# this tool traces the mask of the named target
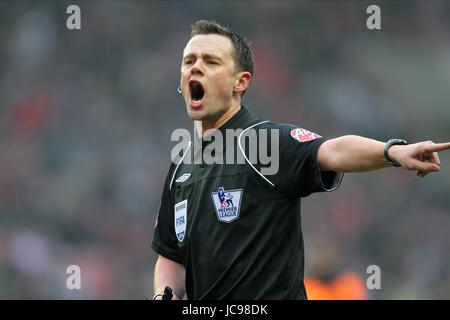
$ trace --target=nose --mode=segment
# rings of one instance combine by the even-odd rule
[[[203,71],[202,66],[199,58],[192,67],[190,71],[191,75],[203,75]]]

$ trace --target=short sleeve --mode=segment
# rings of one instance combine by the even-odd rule
[[[288,195],[298,197],[305,197],[315,192],[334,191],[339,187],[343,177],[343,173],[327,171],[322,171],[319,166],[317,156],[320,145],[327,140],[319,135],[308,130],[296,126],[295,125],[274,125],[273,129],[279,129],[279,147],[280,153],[279,170],[273,177],[276,188]]]
[[[152,247],[154,251],[163,256],[178,263],[183,264],[182,260],[179,253],[177,239],[175,234],[174,219],[174,209],[173,202],[171,199],[170,182],[174,169],[174,165],[172,164],[167,175],[162,194],[161,200],[156,219]]]

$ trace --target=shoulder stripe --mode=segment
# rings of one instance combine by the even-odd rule
[[[247,162],[255,172],[259,175],[267,182],[273,187],[275,187],[275,184],[273,183],[268,179],[261,173],[257,170],[249,160],[246,155],[242,147],[241,142],[241,138],[242,136],[247,130],[259,125],[269,122],[269,120],[267,120],[255,124],[249,127],[248,127],[242,131],[238,138],[238,142],[239,148],[244,157]]]
[[[187,147],[186,152],[184,152],[182,157],[178,164],[177,165],[172,176],[171,181],[169,186],[169,190],[171,190],[174,178],[175,178],[176,173],[178,169],[178,168],[183,161],[186,155],[190,149],[191,145],[191,142],[189,142]]]

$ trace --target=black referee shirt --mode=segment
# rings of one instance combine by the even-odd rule
[[[247,161],[243,164],[191,164],[181,161],[171,165],[165,182],[152,245],[153,249],[160,255],[184,265],[186,272],[186,293],[188,299],[307,299],[303,282],[304,268],[304,251],[301,224],[301,199],[314,192],[333,191],[340,185],[343,174],[321,171],[317,159],[318,148],[326,139],[297,126],[273,123],[262,118],[243,106],[238,113],[219,129],[225,134],[225,129],[253,129],[258,132],[262,129],[268,130],[270,139],[270,129],[279,129],[279,171],[272,175],[261,175],[262,163]],[[234,137],[232,141],[226,141],[223,152],[243,153],[249,159],[249,146],[260,141],[258,136],[238,145],[239,137]],[[202,148],[189,148],[183,157],[189,157],[205,148],[204,143]]]

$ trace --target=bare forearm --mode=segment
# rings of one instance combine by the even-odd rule
[[[359,136],[352,135],[348,135],[329,140],[323,143],[319,149],[318,156],[319,164],[322,170],[341,172],[361,172],[374,170],[384,168],[390,165],[384,157],[384,151],[385,143],[375,140]]]
[[[154,294],[162,293],[167,285],[173,290],[173,292],[177,298],[182,299],[185,293],[185,271],[184,266],[166,258],[160,255],[155,265],[154,282]]]

